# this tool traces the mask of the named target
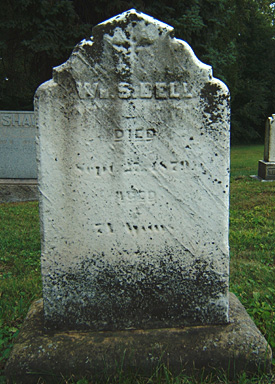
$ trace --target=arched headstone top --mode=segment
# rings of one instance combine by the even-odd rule
[[[77,89],[90,88],[90,96],[87,90],[87,97],[93,97],[93,87],[86,87],[87,83],[101,83],[101,87],[108,88],[103,97],[107,98],[109,93],[116,93],[117,89],[112,89],[118,81],[130,83],[132,87],[131,94],[138,98],[141,91],[137,90],[141,81],[145,83],[153,79],[155,83],[167,83],[168,87],[172,84],[171,98],[179,98],[190,97],[192,87],[192,96],[204,98],[208,92],[214,102],[215,97],[220,100],[221,94],[229,100],[229,93],[225,84],[213,77],[211,66],[203,63],[196,57],[191,47],[185,42],[174,37],[174,28],[143,13],[131,9],[94,27],[91,38],[82,40],[75,48],[71,56],[67,62],[53,69],[53,78],[56,83],[64,85],[67,74],[75,80]],[[207,103],[211,101],[208,96]],[[161,93],[165,98],[165,92]]]

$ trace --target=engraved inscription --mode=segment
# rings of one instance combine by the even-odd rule
[[[154,191],[147,191],[139,190],[131,189],[133,190],[125,191],[116,191],[116,198],[118,202],[125,202],[144,203],[152,203],[156,201],[156,192]]]
[[[81,172],[85,172],[90,174],[96,176],[100,177],[108,175],[113,175],[121,171],[127,173],[134,173],[149,172],[154,170],[159,172],[171,174],[183,171],[190,166],[188,160],[179,160],[181,161],[174,160],[156,161],[149,165],[138,161],[139,160],[128,160],[126,164],[121,164],[99,165],[97,164],[93,166],[85,165],[85,163],[79,164],[78,162],[76,165],[77,170]],[[0,141],[1,142],[5,141]]]
[[[94,167],[96,172],[97,177],[98,176],[102,176],[103,174],[108,173],[112,174],[113,172],[113,165],[111,165],[107,167],[105,166],[96,166]]]
[[[273,176],[271,175],[275,175],[275,168],[272,168],[267,170],[267,174]]]
[[[105,99],[118,97],[121,99],[172,99],[191,98],[193,97],[191,92],[190,85],[186,82],[157,82],[153,83],[147,82],[141,82],[135,85],[125,82],[121,82],[117,85],[116,89],[111,91],[104,85],[97,82],[93,83],[76,81],[78,96],[82,99],[96,99],[94,98]]]
[[[25,128],[34,127],[35,125],[35,119],[34,112],[24,113],[7,112],[5,113],[1,112],[0,115],[0,126],[7,127],[27,127]]]
[[[118,84],[118,97],[122,99],[126,99],[130,98],[133,90],[135,90],[129,85],[131,84],[124,82],[122,82]]]
[[[76,82],[76,83],[79,96],[81,99],[92,99],[96,98],[105,99],[109,98],[109,90],[103,87],[102,84],[100,87],[98,82],[94,83],[85,82],[83,83],[79,81]]]
[[[84,162],[82,165],[78,164],[76,164],[76,168],[80,171],[82,172],[86,171],[88,173],[92,174],[96,176],[102,176],[110,174],[113,174],[114,170],[113,164],[105,166],[100,165],[90,166],[86,166]]]
[[[99,234],[110,234],[114,232],[112,224],[108,222],[109,223],[95,223],[94,226],[94,230]]]
[[[145,224],[127,222],[123,224],[123,225],[125,232],[132,235],[137,235],[141,233],[146,233],[150,235],[155,234],[162,233],[165,231],[167,231],[167,227],[165,225],[157,223],[153,223]],[[114,233],[115,232],[113,224],[109,222],[105,223],[96,223],[92,226],[94,226],[94,231],[99,235],[110,235]],[[121,232],[121,229],[119,229],[119,232]]]
[[[149,224],[144,225],[138,224],[134,224],[127,222],[125,226],[127,232],[131,234],[137,234],[143,232],[153,233],[157,233],[162,232],[166,230],[166,227],[162,224]]]
[[[146,166],[138,161],[128,161],[128,162],[124,168],[124,172],[147,172],[153,170],[162,171],[160,172],[168,173],[172,173],[182,171],[189,167],[189,162],[186,160],[179,160],[181,161],[173,160],[164,160],[166,161],[160,160],[162,161],[157,161],[153,162],[153,164],[149,166],[148,165]]]
[[[174,160],[176,161],[161,161],[158,163],[155,164],[163,171],[174,172],[185,170],[184,169],[189,166],[189,162],[186,160],[178,161]]]
[[[148,98],[148,99],[152,98],[153,92],[152,84],[144,82],[145,83],[140,83],[140,98],[144,98],[144,99]]]
[[[156,129],[152,128],[147,128],[139,127],[141,128],[130,129],[126,129],[118,128],[114,130],[114,141],[116,142],[125,140],[134,141],[151,141],[157,134],[157,133]]]

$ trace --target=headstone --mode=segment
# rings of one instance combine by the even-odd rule
[[[35,139],[36,133],[35,121],[34,116],[34,112],[30,111],[25,112],[21,111],[0,111],[0,179],[32,179],[37,178],[36,151]]]
[[[228,236],[229,192],[229,95],[226,85],[212,76],[212,69],[198,60],[188,44],[173,37],[173,28],[142,13],[131,10],[94,27],[91,39],[83,40],[75,49],[67,62],[53,70],[53,79],[40,86],[36,94],[36,108],[39,130],[38,145],[40,203],[42,238],[42,270],[45,324],[50,328],[86,328],[98,330],[169,327],[199,324],[228,323],[228,269],[229,259]]]
[[[213,78],[211,68],[201,63],[187,44],[173,37],[171,27],[133,9],[94,27],[93,38],[81,42],[66,63],[55,69],[53,79],[41,86],[35,95],[39,129],[39,174],[42,246],[43,300],[35,301],[30,309],[5,367],[5,374],[9,382],[34,383],[69,377],[81,380],[84,374],[92,380],[106,381],[117,376],[117,364],[122,365],[125,371],[148,378],[164,363],[175,377],[183,371],[190,375],[196,375],[198,369],[208,373],[217,367],[233,379],[244,371],[257,374],[260,370],[271,372],[272,350],[233,293],[228,296],[228,219],[229,123],[228,91],[224,84]]]
[[[274,122],[275,118],[275,114],[273,114],[272,117],[269,117],[266,122],[265,133],[264,159],[259,161],[258,168],[258,175],[260,179],[267,180],[275,180],[275,124]]]

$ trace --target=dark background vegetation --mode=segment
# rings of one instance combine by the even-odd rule
[[[129,1],[115,0],[0,0],[0,110],[32,110],[33,95],[38,85],[51,78],[52,67],[60,64],[67,60],[75,44],[84,38],[91,35],[93,26],[123,11],[133,8],[146,13],[175,27],[175,35],[189,43],[200,60],[213,66],[214,76],[219,78],[227,84],[231,91],[232,119],[232,143],[263,141],[265,120],[275,111],[275,10],[272,6],[273,1],[259,0],[136,0]]]

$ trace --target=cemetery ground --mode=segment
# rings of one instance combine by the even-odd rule
[[[230,251],[231,259],[230,290],[235,293],[245,307],[247,311],[270,344],[275,356],[275,249],[274,245],[275,235],[275,182],[260,182],[249,177],[257,174],[258,161],[263,155],[263,146],[239,146],[231,149],[230,220]],[[41,289],[39,215],[37,201],[26,203],[6,203],[0,205],[0,346],[0,369],[2,370],[11,350],[14,339],[17,335],[31,303],[42,296]],[[226,372],[217,372],[217,376],[208,376],[201,373],[196,379],[184,376],[184,373],[174,378],[168,368],[160,365],[151,378],[143,378],[134,372],[130,374],[123,371],[123,364],[118,365],[116,378],[106,378],[106,383],[240,383],[275,383],[275,363],[273,359],[273,376],[267,376],[259,372],[257,377],[249,377],[246,372],[233,381],[229,381],[226,377]],[[86,377],[76,383],[87,384],[91,382]],[[63,383],[74,383],[74,378],[64,378]],[[5,382],[4,376],[0,374],[0,383]]]

